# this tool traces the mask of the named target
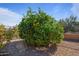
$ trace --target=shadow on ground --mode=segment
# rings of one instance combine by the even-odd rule
[[[6,55],[13,56],[50,56],[52,53],[52,55],[56,52],[57,48],[56,46],[50,47],[39,47],[41,48],[35,47],[27,47],[24,43],[23,41],[14,41],[16,42],[11,42],[7,44],[6,44],[5,48],[1,49],[4,50],[5,50],[5,52],[9,53]],[[0,49],[0,51],[1,51],[1,50]]]
[[[72,42],[74,42],[79,43],[79,38],[77,39],[65,39],[65,41]]]

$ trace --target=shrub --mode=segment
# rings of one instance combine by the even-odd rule
[[[12,27],[11,29],[10,27],[6,29],[5,34],[5,38],[8,43],[11,39],[12,41],[13,35]]]
[[[48,15],[46,13],[39,9],[38,12],[33,12],[30,8],[27,12],[27,16],[26,14],[22,19],[22,20],[19,25],[18,28],[19,26],[19,34],[22,39],[25,39],[25,41],[28,45],[41,46],[46,46],[50,44],[53,44],[51,45],[56,44],[57,44],[61,42],[62,41],[64,37],[63,33],[63,31],[64,33],[63,28],[55,19]]]
[[[17,24],[16,27],[15,25],[12,29],[14,39],[15,38],[19,38],[19,32]]]
[[[0,48],[3,47],[3,42],[5,39],[5,26],[1,24],[0,25]]]

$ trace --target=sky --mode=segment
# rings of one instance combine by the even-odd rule
[[[7,26],[13,26],[17,24],[19,24],[19,22],[21,22],[23,15],[27,13],[28,7],[30,7],[35,11],[39,9],[37,8],[40,8],[49,15],[53,17],[57,20],[68,17],[71,15],[78,16],[79,18],[79,4],[75,3],[77,4],[67,3],[0,3],[0,24],[3,24]]]

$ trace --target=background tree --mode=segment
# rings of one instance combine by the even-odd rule
[[[79,28],[79,20],[78,22],[77,17],[71,15],[69,18],[64,19],[60,19],[60,21],[59,21],[64,27],[65,32],[78,32],[79,30],[78,26]]]

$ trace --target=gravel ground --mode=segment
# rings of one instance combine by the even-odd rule
[[[2,51],[2,50],[7,53],[9,53],[5,55],[14,56],[79,56],[79,38],[77,42],[75,40],[73,43],[73,40],[67,41],[69,40],[66,40],[57,46],[57,48],[55,47],[56,48],[50,47],[51,48],[46,47],[48,48],[42,47],[41,48],[35,47],[37,48],[33,47],[27,47],[22,40],[14,40],[7,44],[6,47],[1,50],[0,51]]]
[[[79,56],[79,42],[72,42],[64,41],[64,42],[60,44],[55,54],[55,55],[62,56]]]

